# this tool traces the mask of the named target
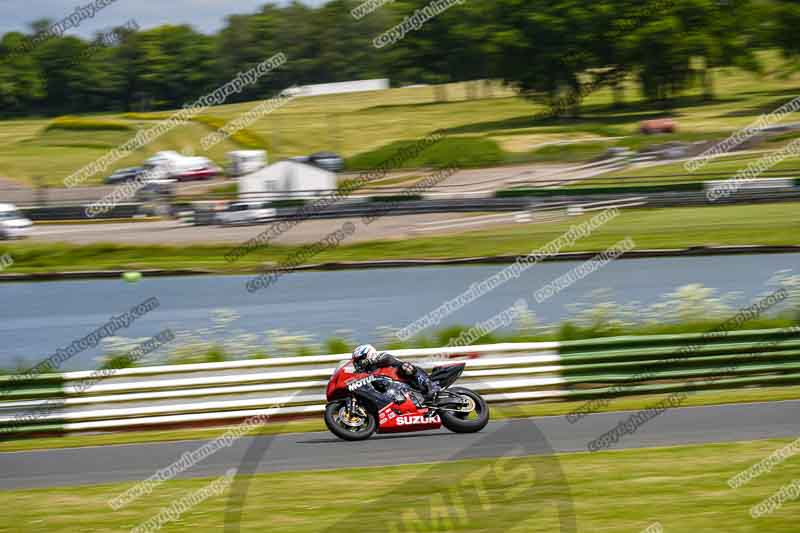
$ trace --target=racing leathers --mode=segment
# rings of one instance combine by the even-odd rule
[[[396,368],[400,377],[407,380],[412,387],[421,392],[427,401],[434,400],[441,388],[438,384],[431,380],[428,374],[421,368],[411,363],[401,361],[387,352],[381,352],[372,358],[365,358],[361,363],[356,366],[356,370],[363,372],[373,372],[381,368]]]

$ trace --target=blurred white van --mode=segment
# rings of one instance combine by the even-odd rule
[[[260,150],[240,150],[227,153],[228,163],[228,167],[227,172],[229,176],[238,177],[255,172],[263,168],[267,165],[267,155],[266,151]]]
[[[0,204],[0,239],[13,239],[22,238],[28,235],[33,224],[32,221],[27,218],[18,211],[15,205],[11,204]]]

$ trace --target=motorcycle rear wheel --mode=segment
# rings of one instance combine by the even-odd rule
[[[488,424],[490,416],[489,408],[485,400],[477,393],[469,389],[461,387],[454,387],[447,389],[450,393],[467,397],[473,401],[475,405],[475,410],[471,413],[463,413],[441,412],[440,415],[443,425],[449,430],[456,433],[475,433],[481,431]],[[476,418],[467,418],[467,416],[474,413]]]
[[[365,416],[359,418],[363,420],[361,426],[351,426],[345,423],[343,419],[343,414],[348,402],[347,400],[339,400],[327,404],[325,411],[324,419],[327,427],[333,434],[343,440],[350,441],[362,441],[371,437],[377,429],[378,425],[376,417],[367,411],[364,412]]]

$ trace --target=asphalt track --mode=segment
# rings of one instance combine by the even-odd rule
[[[258,473],[437,462],[453,459],[481,458],[508,455],[586,452],[588,444],[633,414],[633,412],[594,414],[575,424],[569,424],[563,416],[501,421],[490,424],[483,432],[473,435],[455,435],[444,430],[391,436],[377,436],[363,443],[348,443],[340,441],[328,433],[305,433],[256,438],[271,440],[255,469]],[[15,489],[143,480],[179,459],[182,454],[197,450],[205,441],[175,442],[5,453],[0,455],[0,489]],[[626,435],[610,449],[636,448],[795,437],[800,426],[800,401],[779,402],[671,409],[643,425],[633,435]],[[209,477],[223,475],[227,469],[238,466],[255,438],[241,438],[177,477]],[[509,453],[521,441],[527,445]],[[533,449],[527,439],[534,439],[538,444]],[[541,440],[542,433],[547,439],[546,445]]]

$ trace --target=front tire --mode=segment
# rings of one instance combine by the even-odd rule
[[[470,413],[456,413],[444,412],[440,413],[440,417],[444,426],[449,430],[456,433],[475,433],[481,431],[488,424],[490,416],[489,408],[485,400],[477,393],[469,389],[458,387],[454,387],[447,390],[452,393],[467,397],[473,401],[475,405],[474,410]],[[468,418],[472,415],[476,416],[473,418]]]
[[[377,429],[378,425],[376,417],[364,409],[363,413],[364,416],[358,417],[362,421],[361,425],[356,426],[347,424],[344,419],[346,415],[345,410],[349,400],[340,400],[329,403],[326,407],[324,418],[326,425],[331,432],[342,440],[349,441],[362,441],[371,437]]]

